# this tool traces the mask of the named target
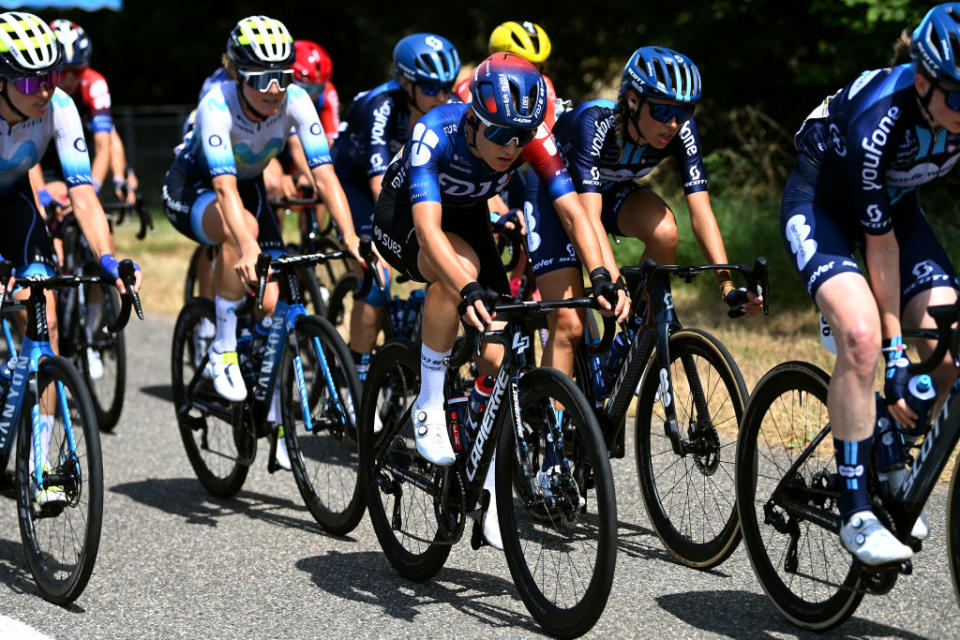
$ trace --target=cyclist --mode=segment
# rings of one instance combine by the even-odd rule
[[[105,273],[115,279],[118,290],[126,292],[118,273],[118,261],[112,256],[113,242],[103,210],[95,192],[79,114],[71,98],[57,88],[64,49],[49,26],[33,14],[22,12],[0,13],[0,116],[6,125],[0,134],[2,160],[0,172],[0,209],[3,213],[4,232],[0,238],[0,254],[14,263],[16,276],[54,275],[57,265],[51,251],[51,243],[28,178],[28,171],[53,142],[60,160],[67,187],[67,196],[85,238]],[[51,348],[56,352],[58,335],[55,299],[52,292],[48,291],[46,309]],[[51,433],[52,416],[41,408],[41,446],[45,456]],[[137,267],[135,291],[142,285],[142,274]],[[22,332],[24,319],[18,318]],[[58,499],[65,499],[60,491]]]
[[[332,81],[333,63],[326,51],[317,43],[307,40],[297,40],[295,43],[296,59],[293,66],[295,82],[308,93],[315,104],[328,139],[328,143],[332,146],[338,134],[340,126],[338,93]]]
[[[527,159],[542,179],[562,215],[572,220],[573,238],[584,255],[603,308],[624,317],[629,307],[623,291],[618,289],[604,265],[596,237],[587,222],[561,158],[541,140],[531,154],[523,149],[533,141],[546,112],[546,86],[536,67],[515,54],[497,53],[483,61],[474,71],[471,82],[472,104],[450,104],[437,107],[415,123],[410,140],[388,167],[374,214],[374,239],[381,254],[394,268],[416,282],[433,282],[427,290],[422,320],[421,389],[413,408],[417,451],[427,460],[440,466],[454,463],[454,453],[447,434],[443,399],[444,359],[450,353],[457,331],[458,316],[481,331],[491,323],[491,303],[496,294],[509,294],[508,283],[490,231],[487,198],[501,191],[517,167]],[[484,537],[493,545],[502,549],[495,503],[492,499],[483,522]],[[495,373],[499,353],[488,347],[480,364],[481,373]],[[493,496],[493,463],[483,484]]]
[[[710,203],[697,128],[693,116],[694,108],[701,95],[700,71],[688,57],[667,48],[648,46],[634,51],[623,70],[618,100],[590,100],[559,116],[553,130],[562,154],[578,189],[580,200],[602,248],[605,264],[615,261],[606,233],[640,239],[645,245],[644,255],[662,264],[675,262],[679,233],[673,212],[657,194],[636,182],[667,157],[674,157],[681,166],[686,202],[695,236],[709,263],[727,263],[723,241]],[[538,287],[546,299],[582,294],[580,261],[570,242],[567,224],[550,203],[550,194],[535,184],[528,191],[527,215],[528,247]],[[573,309],[561,309],[548,318],[550,331],[542,363],[572,375],[575,348],[583,334],[583,314]],[[730,280],[730,271],[717,271],[723,301],[754,314],[762,308],[760,299],[746,300],[745,291],[736,288]]]
[[[375,201],[380,195],[387,165],[408,139],[415,122],[434,108],[450,100],[454,80],[460,71],[460,60],[455,48],[445,37],[428,33],[417,33],[403,38],[394,46],[393,57],[395,77],[386,83],[356,96],[347,111],[343,131],[334,148],[334,164],[350,203],[355,228],[359,234],[370,234]],[[382,310],[389,299],[389,289],[374,288],[365,300],[355,302],[351,313],[349,346],[362,381],[369,366],[370,353],[376,340]]]
[[[872,514],[865,476],[870,463],[876,417],[873,387],[878,358],[882,350],[886,366],[884,393],[888,411],[901,425],[913,426],[917,415],[904,403],[908,363],[901,335],[901,317],[908,326],[935,327],[926,310],[928,306],[956,302],[958,285],[956,273],[920,207],[917,187],[947,173],[960,155],[960,3],[946,3],[931,9],[911,36],[910,63],[868,71],[822,103],[806,119],[796,136],[797,162],[785,188],[781,212],[782,239],[805,287],[829,324],[836,339],[837,359],[829,389],[828,404],[839,474],[843,477],[839,506],[843,522],[840,532],[842,544],[863,563],[873,565],[902,561],[912,556],[912,550],[898,541]],[[942,393],[949,389],[957,374],[948,357],[933,374]],[[923,539],[929,532],[923,517],[913,526],[913,536]],[[861,272],[853,252],[862,249],[869,279]],[[920,352],[929,355],[933,343],[921,343]]]
[[[268,161],[280,152],[292,125],[296,130],[307,157],[317,190],[345,234],[345,245],[356,257],[359,240],[353,230],[348,205],[330,162],[326,137],[309,95],[293,83],[294,44],[286,27],[279,21],[263,16],[250,16],[239,21],[227,39],[225,65],[235,81],[223,82],[211,88],[198,105],[195,126],[185,139],[184,146],[167,173],[162,190],[166,215],[180,232],[198,243],[221,246],[214,274],[216,325],[205,374],[212,379],[216,392],[229,401],[240,402],[246,398],[246,389],[239,369],[236,348],[236,312],[248,287],[256,284],[255,264],[260,251],[283,252],[284,244],[277,220],[268,204],[261,174]],[[272,315],[278,290],[273,285],[264,303],[265,314]],[[267,420],[279,422],[279,401],[275,396]],[[283,438],[278,437],[278,461],[289,469],[284,459]]]

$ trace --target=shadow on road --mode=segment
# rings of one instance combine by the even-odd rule
[[[826,635],[800,630],[793,626],[779,615],[765,595],[743,591],[693,591],[684,593],[666,595],[656,598],[660,607],[684,622],[701,630],[733,638],[780,638],[784,637],[807,638],[822,638]],[[894,637],[912,640],[920,640],[924,637],[892,626],[854,617],[827,635],[836,638]]]
[[[159,385],[145,386],[140,388],[140,391],[145,394],[155,397],[168,402],[173,402],[172,389],[171,385],[167,384],[168,385]]]
[[[331,549],[324,555],[305,558],[296,563],[297,568],[309,574],[319,588],[337,597],[376,607],[390,617],[412,623],[422,609],[435,605],[450,606],[494,629],[522,629],[542,636],[542,632],[526,611],[518,597],[513,583],[487,574],[459,569],[443,569],[429,582],[419,583],[405,579],[397,573],[384,555],[378,552],[342,553]],[[519,610],[509,609],[486,600],[510,595]],[[367,630],[375,635],[377,631]]]
[[[127,496],[143,504],[182,518],[189,524],[217,527],[222,520],[238,515],[280,526],[327,534],[323,532],[303,505],[289,500],[265,494],[242,490],[233,498],[225,500],[210,496],[195,478],[157,478],[111,486],[110,491]],[[309,516],[304,518],[291,517],[281,512],[295,511]],[[350,541],[349,537],[331,536]]]
[[[20,538],[16,540],[0,539],[0,584],[4,585],[15,594],[28,594],[35,595],[38,599],[42,597],[32,575],[27,568],[26,561]],[[85,613],[86,610],[73,603],[61,609],[74,613]],[[1,632],[0,637],[4,637]]]

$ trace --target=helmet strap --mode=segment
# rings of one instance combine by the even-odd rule
[[[467,115],[466,122],[472,129],[472,134],[467,139],[468,148],[476,149],[476,137],[479,131],[480,122],[476,115],[472,114],[472,109],[471,113]]]
[[[620,96],[620,106],[626,117],[626,122],[623,127],[623,137],[625,142],[639,142],[641,137],[639,124],[640,116],[640,112],[645,101],[645,97],[640,96],[635,110],[631,109],[627,95],[625,93]],[[629,128],[630,123],[635,128],[638,138],[637,140],[632,140]]]
[[[3,87],[0,91],[0,95],[6,103],[9,108],[19,117],[24,121],[28,120],[30,118],[14,106],[8,95],[8,91],[9,79],[4,79],[3,83]]]
[[[405,92],[408,104],[408,112],[412,109],[424,113],[426,113],[419,108],[416,97],[416,83],[408,78],[404,78],[409,82],[410,90]]]
[[[929,88],[925,94],[921,95],[918,92],[918,102],[926,118],[930,121],[931,125],[935,127],[936,123],[929,109],[929,105],[932,99],[935,90],[937,86],[936,80],[930,80],[930,84]]]
[[[243,79],[239,75],[237,78],[237,92],[240,98],[242,105],[253,114],[258,121],[262,121],[266,120],[268,116],[257,111],[246,98],[243,91]]]

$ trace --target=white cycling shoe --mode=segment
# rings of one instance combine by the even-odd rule
[[[87,359],[88,372],[92,380],[98,380],[102,378],[104,374],[104,369],[100,353],[89,346],[86,351]]]
[[[239,366],[237,351],[230,351],[221,353],[212,348],[209,351],[209,359],[204,374],[212,380],[215,391],[222,397],[231,402],[243,402],[247,396],[247,390]]]
[[[278,425],[276,434],[275,436],[277,440],[275,458],[278,465],[285,470],[290,471],[291,469],[291,464],[284,436],[284,429],[283,425]]]
[[[922,541],[928,537],[930,532],[927,516],[925,511],[923,511],[913,525],[911,532],[911,536]]]
[[[412,411],[412,417],[417,451],[424,459],[438,466],[448,466],[454,463],[455,455],[447,433],[447,428],[445,412],[443,408],[421,408],[415,401]]]
[[[852,515],[841,527],[840,536],[843,546],[864,564],[873,566],[900,562],[912,558],[913,552],[910,548],[903,544],[869,511],[861,511]]]

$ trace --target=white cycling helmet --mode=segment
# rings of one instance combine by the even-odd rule
[[[49,26],[42,20],[33,14],[22,12],[0,12],[0,77],[25,77],[45,74],[58,69],[62,61],[63,55],[62,46]]]

